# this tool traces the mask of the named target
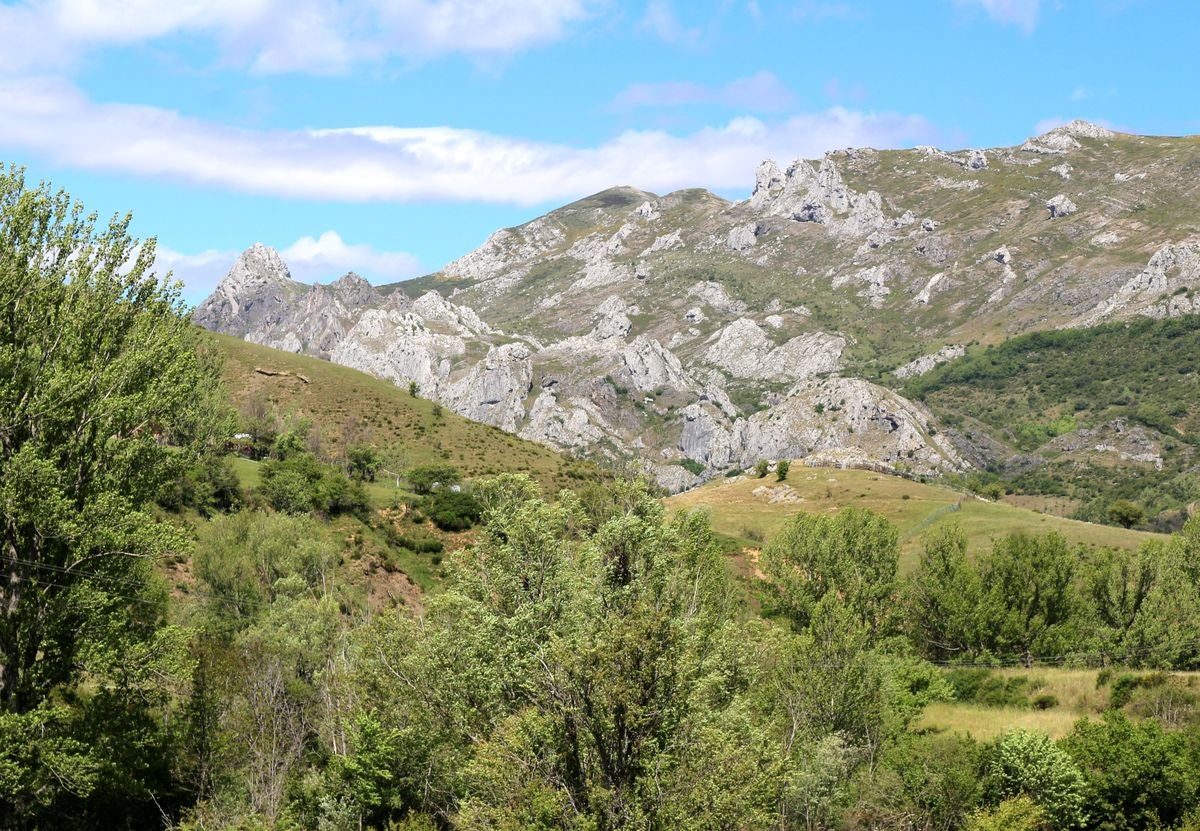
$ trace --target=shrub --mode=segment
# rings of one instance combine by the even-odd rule
[[[778,461],[776,469],[777,481],[781,482],[785,481],[790,469],[790,461],[785,459]]]
[[[1051,709],[1058,706],[1059,702],[1057,698],[1052,694],[1046,693],[1042,693],[1034,697],[1033,704],[1034,709],[1043,710]]]
[[[769,461],[762,459],[755,464],[755,471],[757,478],[765,478],[769,471]]]
[[[689,458],[685,458],[679,463],[683,468],[694,475],[698,476],[702,474],[706,468],[704,464],[698,461]]]
[[[454,532],[470,529],[482,516],[482,507],[478,500],[470,493],[445,490],[438,490],[425,499],[422,504],[424,511],[437,527],[443,531]]]
[[[1047,734],[1019,729],[1004,733],[990,749],[987,767],[987,788],[997,800],[1027,795],[1044,813],[1054,829],[1066,829],[1080,827],[1086,821],[1084,776],[1068,753],[1056,746]]]
[[[371,447],[363,445],[351,446],[347,452],[347,460],[346,467],[350,478],[356,481],[369,481],[374,482],[382,463],[377,452]]]

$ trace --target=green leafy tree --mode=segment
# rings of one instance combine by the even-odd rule
[[[62,799],[73,802],[74,819],[85,826],[117,821],[88,814],[114,782],[93,775],[104,768],[104,743],[93,739],[82,745],[70,735],[86,721],[88,703],[72,709],[73,690],[86,674],[90,690],[115,690],[130,706],[152,700],[152,644],[162,624],[163,596],[155,588],[149,563],[158,555],[186,549],[187,539],[146,510],[166,483],[178,477],[224,430],[219,424],[218,367],[187,318],[177,290],[153,275],[154,242],[140,244],[126,233],[130,218],[115,218],[104,228],[65,193],[26,186],[22,170],[0,171],[0,567],[0,719],[9,735],[26,736],[28,757],[9,757],[0,791],[0,826],[38,825],[39,811]],[[144,789],[127,811],[152,803]],[[42,757],[66,773],[48,777]]]
[[[1019,656],[1028,667],[1036,653],[1056,655],[1072,637],[1068,627],[1079,605],[1074,581],[1077,558],[1060,535],[1053,533],[1042,536],[1012,535],[996,541],[992,550],[980,564],[981,578],[984,589],[980,609],[980,623],[994,654]]]
[[[806,625],[816,604],[829,593],[837,593],[873,634],[885,628],[891,616],[899,549],[897,531],[887,519],[870,511],[848,508],[831,515],[800,512],[791,517],[764,549],[761,562],[778,608],[799,628]]]
[[[351,479],[357,481],[365,481],[374,482],[377,474],[382,466],[382,460],[379,454],[374,448],[364,445],[354,445],[347,452],[346,468]]]
[[[1108,712],[1101,721],[1083,720],[1060,744],[1082,769],[1088,785],[1088,798],[1093,827],[1123,831],[1139,829],[1172,827],[1196,803],[1200,788],[1200,761],[1184,734],[1167,732],[1153,720],[1133,722],[1118,712]]]
[[[986,787],[995,803],[1012,797],[1029,796],[1045,815],[1051,827],[1057,829],[1079,828],[1088,820],[1086,783],[1082,773],[1069,754],[1060,748],[1044,733],[1018,729],[1005,732],[988,750]]]
[[[417,494],[427,494],[438,488],[449,488],[461,482],[462,474],[456,467],[446,464],[430,464],[415,466],[407,470],[406,477],[410,485]]]
[[[786,480],[790,469],[790,461],[785,459],[778,461],[776,468],[777,481],[782,482]]]
[[[978,572],[966,557],[967,540],[960,527],[953,525],[931,532],[925,539],[924,551],[919,564],[907,581],[905,587],[905,625],[911,640],[920,653],[931,660],[948,661],[974,659],[982,651],[978,618],[982,587]]]
[[[1145,510],[1142,506],[1127,499],[1117,499],[1110,503],[1106,512],[1107,516],[1111,522],[1125,528],[1130,528],[1142,521],[1145,516]]]

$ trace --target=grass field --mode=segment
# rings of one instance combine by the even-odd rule
[[[1006,677],[1025,677],[1030,681],[1030,695],[1048,694],[1057,699],[1058,704],[1045,710],[1015,707],[991,707],[971,702],[943,702],[930,705],[913,727],[919,730],[949,731],[971,736],[977,740],[986,741],[1009,729],[1022,728],[1042,731],[1057,739],[1067,734],[1081,718],[1099,718],[1109,704],[1109,688],[1097,684],[1099,670],[1036,667],[1031,669],[998,669],[994,674]],[[1177,678],[1194,685],[1200,677],[1199,673],[1172,673]]]
[[[223,378],[233,404],[243,415],[258,407],[274,412],[282,419],[309,419],[318,431],[325,453],[335,455],[344,445],[347,432],[356,433],[359,441],[379,447],[401,447],[405,466],[439,462],[454,464],[469,478],[509,472],[528,472],[552,493],[599,476],[595,465],[567,457],[547,447],[518,438],[489,425],[470,421],[396,386],[353,369],[306,356],[271,349],[225,335],[212,335],[225,359]],[[371,489],[373,499],[383,498],[383,484]],[[259,369],[285,374],[264,375]],[[249,469],[240,469],[240,475],[251,476]]]
[[[897,525],[902,539],[901,572],[915,564],[926,531],[952,522],[960,525],[968,537],[971,554],[989,548],[993,539],[1015,532],[1043,533],[1055,530],[1070,542],[1095,546],[1134,547],[1159,535],[1109,526],[1085,523],[1040,513],[1003,502],[989,502],[946,488],[870,471],[811,468],[795,462],[786,483],[776,483],[774,473],[763,479],[739,477],[717,481],[667,499],[668,506],[675,509],[701,508],[709,512],[714,530],[741,547],[752,548],[771,538],[788,517],[799,511],[828,512],[847,506],[867,508],[884,515]],[[771,503],[767,494],[754,495],[758,488],[778,489],[782,484],[789,486],[800,501]]]

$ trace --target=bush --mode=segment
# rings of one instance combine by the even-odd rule
[[[769,462],[764,459],[757,462],[754,469],[757,478],[765,478],[769,471]]]
[[[1047,734],[1019,729],[1002,734],[988,751],[987,788],[996,801],[1027,795],[1044,813],[1054,829],[1069,829],[1081,826],[1087,819],[1084,777],[1071,756],[1055,745]]]
[[[706,468],[704,464],[698,461],[689,458],[685,458],[679,463],[683,468],[694,475],[698,476],[704,473]]]
[[[382,463],[377,452],[371,447],[363,445],[351,446],[347,452],[346,470],[352,480],[374,482],[377,474],[381,467]]]
[[[778,461],[776,469],[777,481],[782,482],[786,480],[790,469],[790,461],[785,459]]]
[[[467,530],[480,520],[482,513],[482,507],[478,500],[470,493],[439,490],[427,497],[422,504],[423,510],[439,529],[449,532],[455,532]]]
[[[167,483],[160,491],[157,500],[162,507],[178,512],[190,507],[206,517],[239,509],[244,501],[238,478],[228,457],[211,455],[203,458],[175,480]]]
[[[369,510],[369,501],[361,483],[351,481],[341,468],[324,464],[306,453],[291,456],[283,461],[272,461],[263,464],[260,471],[261,483],[257,492],[274,509],[284,513],[297,514],[318,511],[332,516],[345,513],[362,514]]]
[[[1058,706],[1059,702],[1055,695],[1047,693],[1043,693],[1036,696],[1033,700],[1033,708],[1040,710],[1044,710],[1051,709]]]

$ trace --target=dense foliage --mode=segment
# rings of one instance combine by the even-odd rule
[[[1057,437],[1082,429],[1104,428],[1113,432],[1082,443],[1115,442],[1113,436],[1134,427],[1142,427],[1162,446],[1164,465],[1125,464],[1119,476],[1105,463],[1072,457],[1063,447],[1049,448],[1048,463],[1031,469],[1026,463],[1003,473],[1008,486],[1018,492],[1069,496],[1082,502],[1077,518],[1128,526],[1143,521],[1136,511],[1139,507],[1168,526],[1180,508],[1195,498],[1200,479],[1193,469],[1200,424],[1200,315],[1107,324],[1098,327],[1030,333],[994,346],[970,349],[967,355],[903,383],[904,394],[927,403],[942,420],[975,441],[988,436],[1024,453],[1040,449]]]

